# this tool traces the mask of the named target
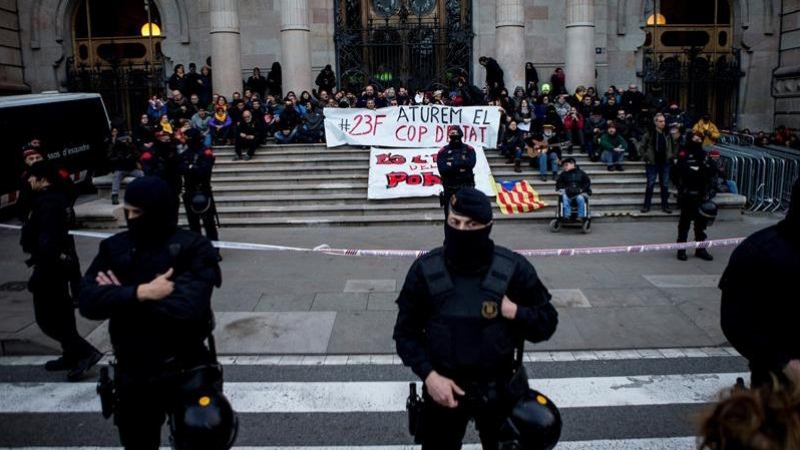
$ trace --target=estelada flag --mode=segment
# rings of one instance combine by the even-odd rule
[[[522,213],[534,211],[548,205],[539,199],[539,195],[526,180],[515,180],[496,183],[496,187],[497,195],[496,199],[498,206],[503,214],[507,214]]]

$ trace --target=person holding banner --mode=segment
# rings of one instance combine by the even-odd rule
[[[440,202],[447,216],[448,205],[451,197],[461,189],[466,187],[475,188],[474,168],[477,160],[475,151],[472,146],[463,143],[463,132],[459,126],[449,126],[448,131],[449,143],[440,149],[437,156],[437,165],[443,188],[443,192],[440,198]]]

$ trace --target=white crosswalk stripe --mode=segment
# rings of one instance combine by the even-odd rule
[[[739,357],[724,351],[705,350],[702,355],[689,349],[678,352],[673,349],[654,357],[652,352],[623,350],[603,358],[580,359],[552,353],[549,359],[529,363],[530,385],[548,395],[561,409],[565,427],[557,450],[688,450],[696,448],[696,413],[716,401],[721,390],[731,387],[738,377],[746,377],[746,363]],[[225,391],[240,416],[242,428],[235,450],[417,450],[405,430],[405,403],[409,382],[416,381],[412,373],[390,358],[345,356],[333,364],[303,365],[304,358],[293,357],[294,366],[273,358],[227,359]],[[0,450],[115,450],[120,448],[112,422],[101,419],[95,382],[70,383],[58,381],[62,375],[44,373],[38,358],[20,359],[0,358],[0,446]],[[480,450],[474,431],[467,432],[465,450]]]
[[[706,403],[713,401],[722,387],[734,385],[737,377],[745,377],[744,373],[726,374],[659,375],[628,377],[597,377],[529,380],[529,385],[547,394],[561,408],[573,408]],[[400,412],[405,410],[405,397],[408,391],[408,382],[261,383],[229,383],[225,384],[225,391],[235,410],[244,413],[337,413],[360,412]],[[100,406],[94,383],[0,383],[0,413],[61,413],[100,412]]]

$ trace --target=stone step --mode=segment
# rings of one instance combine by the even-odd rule
[[[355,204],[314,204],[270,206],[219,206],[217,210],[223,222],[228,218],[255,218],[282,217],[286,218],[311,217],[330,215],[369,216],[389,214],[418,215],[441,213],[437,198],[432,197],[428,198],[420,198],[414,203],[397,203],[393,202],[381,203],[374,202]],[[609,198],[605,199],[594,199],[590,201],[592,211],[629,210],[638,210],[642,203],[642,198]],[[557,199],[551,199],[548,203],[551,207],[557,204]],[[497,206],[493,205],[496,215],[500,214]]]
[[[407,198],[384,200],[365,200],[366,192],[346,193],[299,194],[282,192],[271,195],[255,194],[251,195],[222,195],[217,191],[214,198],[219,207],[262,207],[279,206],[288,204],[299,205],[320,205],[385,204],[402,204],[419,203],[422,198]],[[595,189],[590,199],[612,199],[616,198],[637,199],[643,199],[643,190],[636,188],[624,188],[620,189]],[[557,201],[557,193],[551,189],[539,193],[541,199],[547,202]]]
[[[219,168],[215,167],[212,177],[212,182],[221,179],[233,177],[244,177],[248,178],[266,176],[281,176],[289,178],[296,175],[350,175],[361,174],[368,175],[369,171],[369,167],[367,163],[352,165],[321,165],[311,166],[278,164],[250,165],[245,163],[235,166],[230,166]]]
[[[322,215],[305,217],[277,218],[258,217],[222,218],[222,227],[300,227],[375,226],[420,225],[442,225],[444,217],[440,209],[431,210],[421,214],[391,214],[368,216],[338,215]],[[666,214],[660,211],[653,211],[647,214],[641,214],[638,209],[621,209],[616,210],[602,211],[592,210],[592,217],[593,223],[597,222],[601,223],[639,221],[658,221],[677,222],[677,214]],[[499,222],[541,224],[544,228],[556,215],[552,206],[540,211],[522,214],[503,215],[496,212],[495,220]],[[185,225],[185,221],[182,217],[181,223]]]

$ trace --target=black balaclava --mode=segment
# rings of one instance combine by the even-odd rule
[[[479,230],[458,230],[445,222],[444,254],[448,264],[460,270],[473,271],[485,268],[491,263],[494,247],[494,243],[489,237],[492,227],[491,225]],[[492,220],[492,210],[491,205],[485,194],[475,188],[465,188],[458,191],[451,199],[449,209],[460,215],[467,216],[482,224],[489,224]]]
[[[789,209],[787,213],[786,218],[779,222],[778,227],[779,232],[788,239],[800,245],[800,177],[795,182],[792,189]]]
[[[142,246],[155,246],[163,244],[177,230],[178,216],[178,210],[172,190],[166,182],[159,178],[151,176],[144,176],[136,179],[129,184],[126,190],[124,199],[125,204],[142,209],[142,215],[134,219],[126,219],[129,233],[135,244]]]
[[[459,127],[453,127],[448,128],[448,135],[450,144],[454,146],[460,146],[462,143],[463,133]]]
[[[705,152],[703,148],[703,142],[695,142],[692,138],[696,135],[703,139],[703,133],[696,131],[691,133],[690,133],[686,142],[687,151],[700,160],[703,160],[705,156]]]

